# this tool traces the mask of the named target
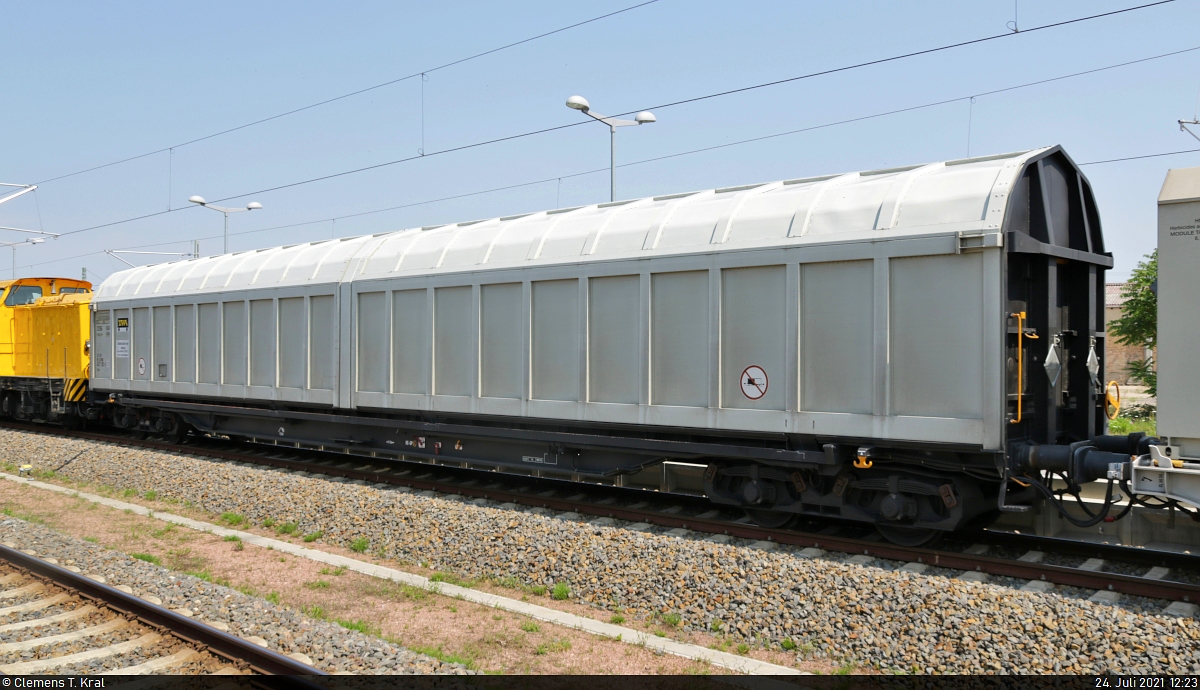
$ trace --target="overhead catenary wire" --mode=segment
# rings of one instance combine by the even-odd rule
[[[147,157],[211,139],[359,95],[480,58],[553,35],[560,33],[659,2],[659,0],[646,0],[640,3],[514,42],[401,77],[260,119],[176,144],[104,164],[49,178],[35,184],[44,184]]]
[[[680,100],[655,106],[627,111],[613,117],[628,115],[642,110],[666,108],[793,82],[814,77],[832,74],[1000,39],[1107,17],[1175,2],[1177,0],[1160,0],[1154,2],[1113,11],[1042,25],[1021,31],[1020,34],[1010,32],[946,45],[797,76]],[[422,152],[417,155],[260,189],[223,197],[212,202],[217,203],[252,195],[268,193],[383,168],[416,160],[454,153],[571,128],[591,122],[579,121],[447,148],[432,152]],[[154,212],[120,220],[86,227],[62,233],[66,236],[163,215],[185,209],[183,208]]]
[[[864,67],[878,65],[956,48],[963,47],[1059,27],[1096,19],[1103,18],[1174,2],[1176,0],[1159,0],[1159,1],[1113,11],[1046,24],[1016,32],[1008,32],[903,54],[810,73],[793,77],[727,90],[715,93],[671,102],[621,113],[614,117],[632,114],[641,110],[656,110],[744,92],[852,70]]]
[[[1141,155],[1080,163],[1077,165],[1094,165],[1135,160],[1161,157],[1200,152],[1200,148],[1192,149]]]
[[[972,95],[955,97],[801,128],[658,156],[620,164],[617,168],[624,168],[787,136],[954,103],[973,98],[998,94],[1170,57],[1200,50],[1200,46],[1188,48],[1091,69],[976,93]],[[542,184],[557,181],[556,204],[562,180],[608,171],[607,166],[583,171],[419,201],[338,216],[232,233],[232,237],[322,223],[369,215]],[[1081,166],[1200,152],[1200,148],[1080,163]],[[95,255],[103,252],[92,252],[67,258],[25,265],[26,268]],[[127,249],[138,249],[167,246],[185,241],[179,240],[131,246]],[[220,235],[198,238],[203,240],[218,239]]]

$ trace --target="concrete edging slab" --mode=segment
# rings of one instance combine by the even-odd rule
[[[441,582],[435,582],[426,577],[246,532],[163,512],[154,511],[145,507],[1,472],[0,478],[17,483],[65,495],[73,495],[92,502],[220,536],[236,536],[247,543],[379,578],[401,583],[484,606],[508,611],[543,621],[694,660],[701,661],[742,673],[756,675],[806,675],[799,670],[648,634],[644,632],[493,594]]]

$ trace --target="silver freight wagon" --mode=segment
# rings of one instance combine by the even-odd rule
[[[1019,439],[1043,444],[1088,437],[1104,426],[1096,373],[1084,363],[1103,362],[1102,276],[1112,259],[1104,253],[1096,208],[1087,181],[1060,147],[1020,153],[663,196],[268,249],[131,269],[110,276],[95,293],[95,321],[118,326],[94,331],[92,389],[112,397],[116,424],[174,434],[187,429],[512,467],[548,467],[572,474],[613,476],[667,460],[707,463],[706,486],[712,500],[743,505],[764,523],[811,511],[914,528],[951,529],[996,507],[1007,444]]]

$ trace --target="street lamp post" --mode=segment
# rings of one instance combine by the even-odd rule
[[[631,126],[652,123],[656,121],[656,117],[649,111],[643,111],[636,114],[634,120],[624,120],[595,113],[590,110],[590,105],[586,99],[581,96],[573,95],[565,102],[568,107],[582,112],[592,118],[609,126],[610,130],[610,201],[615,201],[615,136],[617,127]]]
[[[18,245],[27,244],[42,244],[45,240],[41,237],[36,237],[17,242],[12,242],[0,243],[0,247],[8,247],[12,248],[12,278],[16,279],[15,264],[15,250]],[[37,230],[33,230],[4,226],[0,226],[0,230],[21,232],[52,237],[57,239],[60,234]],[[1,204],[12,196],[0,200]],[[1,185],[4,186],[18,186],[16,185]],[[35,188],[33,185],[28,187]]]
[[[228,215],[232,213],[255,210],[263,208],[261,204],[257,202],[250,202],[245,208],[233,208],[221,207],[210,204],[204,200],[202,196],[191,196],[188,201],[223,213],[225,218],[224,229],[224,246],[223,253],[228,253]]]
[[[12,248],[12,278],[16,280],[15,263],[15,252],[17,246],[27,244],[34,245],[44,243],[45,239],[38,237],[40,238],[33,238],[17,242],[13,242],[0,244],[0,246],[6,246]]]

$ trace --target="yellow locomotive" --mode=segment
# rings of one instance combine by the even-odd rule
[[[85,418],[88,386],[91,282],[62,278],[21,278],[0,282],[0,414],[22,420],[59,422],[71,426]]]

